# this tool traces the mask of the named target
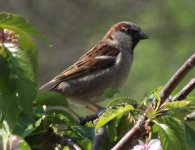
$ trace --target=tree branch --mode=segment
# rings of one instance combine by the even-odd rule
[[[171,78],[163,88],[159,94],[159,95],[161,99],[161,103],[162,105],[167,98],[168,98],[171,93],[175,88],[181,81],[186,75],[195,65],[195,52],[182,66]]]
[[[161,105],[163,104],[170,95],[175,88],[187,74],[195,65],[195,52],[182,66],[171,78],[163,88],[160,93],[159,95],[161,99]],[[152,105],[150,105],[146,110],[145,112],[136,123],[132,129],[126,133],[124,137],[111,149],[114,150],[123,150],[126,148],[131,146],[132,140],[136,138],[141,136],[143,134],[142,131],[143,129],[144,131],[144,123],[147,119],[148,118],[144,115],[151,109]]]
[[[192,93],[191,92],[195,87],[195,78],[191,79],[191,80],[177,95],[171,100],[173,101],[186,99],[185,98],[190,94],[188,93]]]

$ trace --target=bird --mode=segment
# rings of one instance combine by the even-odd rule
[[[72,104],[81,105],[93,110],[89,105],[92,105],[99,109],[97,102],[105,100],[103,94],[107,88],[116,89],[121,87],[127,78],[133,62],[134,49],[140,40],[149,39],[148,35],[136,24],[131,22],[126,21],[122,21],[117,23],[112,26],[101,40],[93,47],[78,59],[77,61],[47,83],[40,87],[40,90],[47,89],[59,93],[63,95],[67,98],[68,102]]]

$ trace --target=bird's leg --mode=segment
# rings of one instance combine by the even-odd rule
[[[84,107],[91,111],[95,113],[98,111],[92,107],[91,107],[87,105],[87,106]]]
[[[93,102],[88,99],[84,99],[84,100],[96,108],[98,109],[96,110],[104,109],[102,106],[100,106]],[[96,111],[96,112],[97,112],[98,111]]]
[[[78,118],[81,118],[81,116],[80,116],[70,108],[69,107],[69,111],[73,114]]]

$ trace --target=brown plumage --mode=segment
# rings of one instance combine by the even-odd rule
[[[133,60],[133,51],[135,47],[140,40],[148,38],[147,36],[136,24],[128,22],[120,22],[112,26],[100,42],[86,53],[77,61],[60,74],[44,85],[40,89],[48,88],[55,91],[60,93],[69,98],[71,102],[75,103],[80,102],[84,99],[89,99],[93,101],[97,101],[102,100],[100,97],[104,91],[108,88],[116,88],[122,85],[122,84],[128,76],[129,71]]]

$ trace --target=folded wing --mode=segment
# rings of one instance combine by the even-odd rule
[[[39,89],[42,89],[47,88],[51,89],[57,86],[60,82],[70,80],[81,77],[85,76],[91,73],[99,70],[108,68],[114,65],[117,57],[120,52],[119,50],[108,45],[104,43],[100,43],[94,47],[80,58],[78,61],[69,67],[64,71],[60,74],[44,85]]]

